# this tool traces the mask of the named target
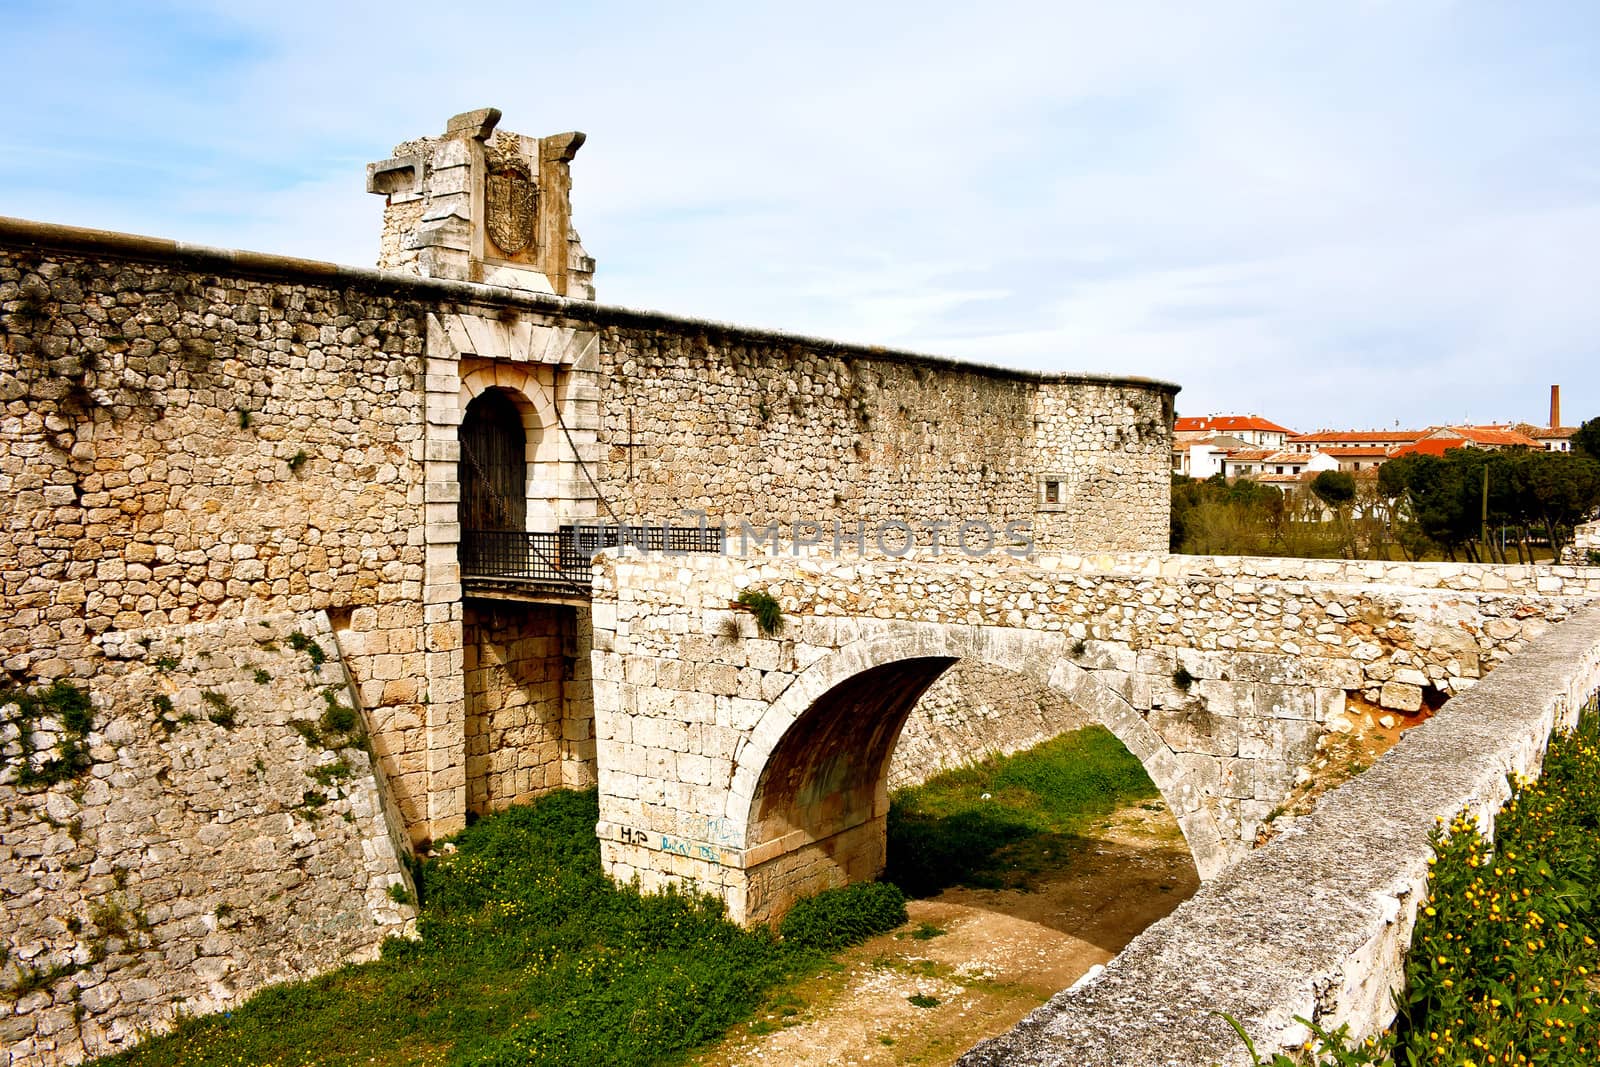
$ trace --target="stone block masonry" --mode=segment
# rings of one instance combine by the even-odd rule
[[[684,506],[731,524],[805,521],[1030,522],[1037,545],[1065,550],[1160,549],[1166,543],[1168,435],[1174,386],[1139,379],[1032,374],[594,304],[531,292],[0,219],[0,542],[0,594],[12,612],[0,622],[0,664],[16,679],[92,678],[100,666],[94,635],[266,612],[328,610],[373,723],[373,748],[414,841],[452,833],[487,786],[467,783],[464,603],[459,564],[459,430],[467,402],[486,388],[511,393],[526,419],[530,525],[621,518],[682,524]],[[580,668],[564,694],[562,782],[580,781],[591,744]]]
[[[1215,876],[1248,850],[1329,732],[1340,728],[1349,694],[1439,699],[1469,690],[1482,675],[1600,593],[1600,573],[1569,568],[1462,567],[1140,556],[938,559],[649,557],[630,551],[607,554],[596,586],[594,663],[603,860],[617,876],[653,886],[689,881],[722,895],[742,921],[770,921],[800,896],[872,873],[881,862],[891,753],[920,696],[958,661],[969,669],[959,683],[1011,678],[998,695],[1040,692],[1111,730],[1145,766],[1181,825],[1203,879]],[[764,638],[729,603],[746,586],[777,597],[789,621],[782,634]],[[920,742],[933,757],[950,741]]]
[[[113,632],[99,639],[106,659],[88,687],[95,711],[86,773],[52,784],[17,787],[22,741],[14,727],[0,727],[0,1019],[0,1042],[12,1067],[67,1063],[117,1050],[171,1025],[177,1015],[222,1011],[263,986],[375,956],[383,937],[408,934],[413,922],[403,829],[365,748],[357,706],[327,617],[318,612]],[[48,721],[32,732],[31,746],[48,748],[61,737],[62,724]]]
[[[466,772],[469,812],[478,815],[528,801],[553,788],[590,788],[594,783],[588,609],[564,605],[523,604],[512,601],[473,600],[467,605],[465,654],[466,692]]]
[[[621,324],[601,333],[601,379],[628,387],[606,393],[600,416],[605,492],[624,518],[684,524],[683,508],[704,511],[713,523],[779,524],[787,538],[796,521],[943,524],[943,544],[954,547],[961,522],[983,519],[997,530],[1012,519],[1028,523],[1036,546],[1061,550],[1166,550],[1170,500],[1168,444],[1173,390],[1160,383],[1069,375],[1033,376],[894,353],[852,350],[822,342],[704,326],[673,333]]]
[[[1021,675],[980,663],[960,662],[938,678],[916,704],[898,738],[887,777],[890,790],[916,785],[946,770],[966,766],[993,755],[1010,755],[1091,723],[1089,716],[1064,696]]]

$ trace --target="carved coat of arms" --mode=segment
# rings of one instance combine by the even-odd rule
[[[532,245],[535,236],[537,189],[528,168],[518,160],[492,168],[487,176],[485,195],[485,225],[487,233],[501,252],[508,256],[515,255]]]

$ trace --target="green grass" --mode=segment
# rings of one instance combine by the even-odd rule
[[[232,1012],[188,1021],[176,1031],[102,1064],[126,1067],[234,1067],[241,1064],[322,1065],[493,1065],[650,1064],[709,1040],[750,1016],[774,984],[813,972],[826,958],[814,949],[784,943],[765,929],[745,931],[724,919],[719,903],[683,894],[646,895],[613,885],[602,873],[593,828],[598,815],[595,792],[557,794],[482,820],[454,839],[459,851],[421,866],[419,942],[388,941],[381,961],[342,969],[309,981],[266,989]]]
[[[236,1067],[240,1065],[494,1067],[583,1064],[640,1065],[669,1061],[748,1019],[791,986],[830,964],[821,946],[856,942],[904,921],[903,902],[893,886],[863,884],[797,904],[782,940],[764,928],[748,932],[726,921],[717,902],[680,893],[645,895],[610,882],[600,868],[596,794],[560,792],[480,821],[454,839],[458,852],[426,862],[418,869],[419,941],[388,941],[381,960],[262,991],[230,1013],[187,1020],[174,1032],[107,1061],[101,1067]],[[1081,826],[1131,800],[1157,795],[1139,765],[1107,731],[1092,727],[1015,756],[952,773],[895,797],[889,850],[904,871],[934,868],[967,879],[1017,869],[1023,859],[1060,847]]]
[[[833,952],[865,941],[877,934],[908,922],[904,895],[900,889],[890,883],[876,882],[855,884],[825,891],[796,903],[781,921],[780,932],[786,944],[811,947],[826,952]]]
[[[1025,886],[1030,876],[1060,863],[1062,853],[1074,847],[1083,828],[1123,805],[1160,796],[1140,764],[1109,731],[1093,725],[1008,757],[992,757],[972,766],[947,772],[921,785],[897,792],[890,803],[887,878],[911,896],[927,896],[954,885],[986,887]]]
[[[1430,879],[1406,960],[1405,987],[1393,1029],[1379,1038],[1353,1045],[1342,1030],[1319,1035],[1321,1047],[1311,1063],[1325,1067],[1358,1067],[1394,1063],[1415,1067],[1538,1064],[1554,1067],[1592,1067],[1600,1056],[1600,866],[1600,720],[1592,697],[1578,730],[1552,738],[1539,780],[1514,782],[1514,794],[1497,815],[1492,842],[1480,836],[1476,819],[1466,811],[1434,832]],[[1276,1053],[1269,1059],[1250,1050],[1258,1067],[1296,1067],[1307,1060]]]

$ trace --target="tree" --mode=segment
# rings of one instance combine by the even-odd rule
[[[1544,452],[1531,455],[1528,473],[1527,506],[1530,512],[1529,519],[1543,526],[1555,557],[1559,559],[1563,545],[1571,539],[1573,527],[1585,521],[1600,505],[1600,463],[1588,456]]]
[[[1220,474],[1202,481],[1175,474],[1172,485],[1170,551],[1192,554],[1245,555],[1271,554],[1278,545],[1284,510],[1283,494],[1273,487],[1241,478],[1230,485]]]
[[[1600,461],[1600,417],[1585,421],[1572,437],[1573,447],[1591,459]]]
[[[1354,501],[1356,494],[1356,487],[1353,475],[1343,471],[1322,471],[1310,483],[1311,492],[1325,504],[1337,511]]]
[[[1341,471],[1322,471],[1310,482],[1310,492],[1324,505],[1332,509],[1339,538],[1341,555],[1352,559],[1356,548],[1350,522],[1350,507],[1356,496],[1356,484],[1352,474]]]

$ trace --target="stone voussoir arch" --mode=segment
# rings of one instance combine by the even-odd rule
[[[499,389],[508,393],[522,415],[525,431],[530,442],[538,440],[541,434],[557,422],[556,414],[551,398],[552,384],[547,371],[542,376],[536,368],[502,363],[476,368],[462,377],[458,410],[464,415],[472,400],[490,389]]]
[[[1184,778],[1183,767],[1171,748],[1126,699],[1070,659],[1071,636],[1061,632],[1043,632],[991,626],[862,620],[860,634],[805,668],[769,706],[736,749],[724,819],[747,850],[763,843],[749,839],[757,830],[753,811],[765,769],[790,729],[826,693],[867,671],[912,659],[973,660],[1017,673],[1064,696],[1109,730],[1142,764],[1179,823],[1201,879],[1210,879],[1225,867],[1229,858],[1216,819],[1197,789]]]

